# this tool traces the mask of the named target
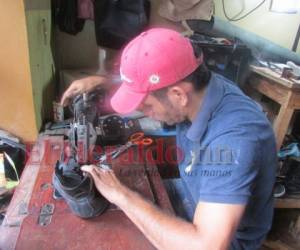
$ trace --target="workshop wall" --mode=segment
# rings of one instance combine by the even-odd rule
[[[0,19],[0,59],[0,128],[8,131],[20,137],[26,141],[34,141],[37,135],[37,130],[35,120],[31,82],[29,63],[28,44],[26,30],[26,24],[23,0],[16,0],[12,1],[0,1],[0,8],[1,12]]]
[[[286,48],[291,49],[300,23],[300,13],[294,14],[289,14],[275,13],[269,11],[271,0],[266,0],[264,4],[244,19],[236,22],[231,22],[232,24],[258,35]],[[97,68],[98,62],[98,48],[95,41],[94,22],[88,20],[85,24],[83,31],[75,36],[69,35],[58,30],[56,33],[57,48],[59,63],[59,68],[63,69],[68,68]],[[215,15],[223,20],[227,20],[224,15],[222,1],[224,1],[226,11],[229,17],[237,17],[237,14],[243,15],[259,4],[263,0],[255,0],[251,1],[241,0],[214,0],[215,6]],[[171,27],[180,30],[182,26],[178,23],[173,23],[159,16],[158,11],[158,6],[162,0],[151,0],[151,12],[150,25],[151,27],[160,26]],[[298,47],[297,53],[300,53],[300,44]]]
[[[98,48],[96,42],[94,27],[94,22],[88,19],[85,23],[83,31],[80,32],[75,36],[62,32],[61,33],[57,27],[55,36],[56,38],[56,52],[58,60],[58,65],[60,69],[93,68],[97,68],[98,64]],[[181,29],[181,25],[167,20],[158,15],[158,7],[161,0],[150,0],[151,4],[151,8],[150,27],[161,26],[172,28],[179,30]],[[113,50],[109,50],[110,54],[114,54]]]
[[[75,36],[60,31],[57,26],[55,31],[56,47],[56,54],[58,59],[58,63],[59,68],[63,69],[88,68],[92,68],[97,66],[98,62],[98,50],[96,42],[95,32],[94,27],[94,22],[90,20],[86,20],[84,26],[83,30]]]
[[[300,22],[300,13],[294,14],[287,14],[271,12],[269,11],[271,0],[267,0],[264,4],[248,16],[241,20],[236,22],[231,22],[231,23],[265,38],[283,47],[287,48],[291,50]],[[222,1],[225,3],[225,8],[227,15],[231,18],[236,18],[245,14],[250,10],[256,7],[263,0],[256,0],[250,1],[242,0],[214,0],[215,4],[215,15],[223,20],[227,20],[224,14],[223,9]],[[297,53],[300,53],[300,44],[297,49]]]

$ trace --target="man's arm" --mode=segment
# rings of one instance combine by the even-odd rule
[[[103,86],[103,88],[109,88],[108,82],[108,78],[104,76],[90,76],[88,77],[73,81],[66,91],[64,93],[61,99],[61,104],[64,106],[68,105],[70,99],[77,95],[92,91],[93,90],[97,87],[99,86]]]
[[[91,165],[83,167],[83,170],[91,174],[95,182],[97,189],[111,202],[117,205],[136,225],[152,243],[157,249],[227,249],[235,232],[241,218],[244,212],[245,206],[241,205],[224,204],[201,202],[197,205],[193,223],[187,222],[179,218],[169,214],[161,210],[153,204],[145,199],[137,193],[133,191],[121,184],[113,172],[101,170]]]

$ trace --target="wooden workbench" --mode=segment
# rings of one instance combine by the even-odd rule
[[[257,92],[268,97],[280,105],[279,112],[275,118],[273,125],[274,130],[277,142],[277,149],[279,150],[282,145],[284,138],[287,133],[295,110],[300,109],[300,82],[294,82],[287,79],[283,78],[277,73],[267,68],[262,67],[250,66],[251,72],[252,72],[248,80],[248,84],[245,89],[247,94],[248,94],[252,97],[256,94],[253,92]],[[289,196],[275,199],[275,208],[300,208],[300,196],[298,195],[296,196]]]
[[[0,249],[57,249],[81,249],[155,249],[152,245],[131,221],[127,217],[120,209],[112,205],[101,215],[95,218],[84,220],[72,214],[66,203],[62,200],[56,200],[52,198],[53,190],[51,183],[53,170],[56,162],[59,158],[64,147],[63,137],[41,137],[33,149],[22,175],[20,184],[17,189],[9,206],[6,216],[0,229]],[[141,156],[137,161],[119,164],[122,157],[113,162],[113,168],[116,173],[124,184],[140,193],[145,197],[155,203],[168,213],[174,213],[171,204],[155,165],[145,161],[141,161]],[[45,226],[39,224],[40,213],[41,209],[46,204],[50,204],[54,205],[54,210],[49,224]]]
[[[280,105],[279,112],[275,120],[273,125],[276,137],[277,143],[277,147],[279,150],[283,142],[285,136],[288,130],[291,120],[295,110],[300,109],[300,82],[293,81],[283,78],[277,73],[267,68],[262,67],[250,66],[251,72],[252,72],[248,80],[248,87],[247,92],[251,95],[251,89],[252,89],[268,97]]]

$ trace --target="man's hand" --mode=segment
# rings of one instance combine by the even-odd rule
[[[77,95],[92,91],[92,90],[101,85],[107,82],[107,78],[103,76],[91,76],[85,78],[73,81],[66,91],[64,93],[61,99],[61,105],[66,106],[67,106],[71,98],[72,98]]]
[[[112,170],[105,170],[98,167],[94,165],[86,165],[81,168],[81,169],[91,175],[94,181],[95,185],[98,190],[106,199],[115,204],[119,202],[125,194],[127,189],[117,178]]]
[[[95,182],[97,188],[103,196],[111,202],[117,205],[136,225],[157,249],[192,249],[214,249],[223,250],[228,249],[230,243],[245,209],[245,205],[224,204],[201,202],[198,203],[194,217],[193,223],[188,222],[163,211],[137,193],[124,186],[117,178],[112,170],[106,170],[100,169],[93,165],[82,166],[82,170],[91,174]]]

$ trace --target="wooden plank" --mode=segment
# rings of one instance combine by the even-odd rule
[[[151,243],[124,213],[113,204],[101,215],[93,218],[84,220],[72,214],[69,208],[64,200],[54,200],[52,196],[53,192],[51,185],[46,189],[40,188],[45,184],[51,184],[53,170],[53,166],[59,157],[52,156],[51,149],[45,151],[44,157],[51,156],[47,161],[47,165],[41,163],[36,183],[34,187],[29,205],[29,214],[24,220],[21,226],[20,233],[16,245],[16,249],[70,249],[74,250],[103,249],[145,249],[150,250],[155,249]],[[153,202],[154,198],[146,173],[142,157],[138,157],[136,161],[126,157],[125,151],[122,158],[119,157],[112,162],[113,169],[121,182],[138,192],[144,197]],[[37,223],[42,205],[51,203],[55,206],[50,225],[42,226]],[[133,156],[138,156],[136,152],[136,148],[131,148]]]
[[[266,240],[263,244],[263,246],[267,247],[269,249],[274,250],[272,249],[281,250],[293,250],[295,249],[282,242],[278,240],[279,241],[274,241]]]
[[[25,9],[26,10],[50,10],[51,8],[51,1],[49,0],[26,0],[24,1]]]
[[[31,153],[21,177],[20,183],[17,187],[6,213],[6,215],[2,224],[0,227],[0,249],[15,249],[17,239],[20,231],[20,227],[23,221],[28,215],[28,209],[29,203],[35,183],[37,178],[40,165],[42,161],[45,149],[45,140],[49,139],[51,145],[57,145],[63,141],[63,137],[41,137],[32,149]],[[62,147],[56,151],[56,154],[60,155]]]
[[[300,84],[281,77],[281,75],[275,72],[268,68],[264,67],[259,67],[252,65],[250,65],[250,70],[255,73],[269,79],[274,81],[280,84],[281,85],[291,89],[300,89]]]
[[[295,196],[289,196],[291,197],[276,198],[275,201],[275,208],[288,208],[292,209],[296,208],[300,208],[300,195],[299,197]]]
[[[297,91],[296,93],[295,90],[292,94],[290,102],[290,107],[296,109],[300,109],[300,92]]]
[[[41,84],[42,84],[42,74],[41,70],[42,66],[41,53],[43,51],[41,46],[43,42],[42,27],[40,21],[40,15],[38,11],[26,11],[26,20],[28,40],[28,44],[30,59],[30,66],[32,86],[33,98],[34,102],[35,116],[37,129],[40,130],[42,125],[43,115],[42,109],[43,101],[43,96]]]
[[[51,48],[51,12],[50,8],[46,10],[30,10],[26,11],[26,21],[29,47],[30,61],[30,66],[32,82],[32,88],[33,94],[37,128],[40,129],[44,120],[52,118],[52,102],[55,96],[54,76],[55,72],[54,61]]]
[[[285,87],[280,85],[273,81],[257,76],[251,76],[249,80],[249,85],[250,83],[251,87],[275,101],[282,105],[287,101],[287,96],[290,91],[289,89]]]
[[[277,144],[277,149],[279,150],[281,146],[285,136],[288,130],[289,125],[294,112],[294,109],[289,108],[288,105],[283,105],[285,106],[281,106],[279,113],[275,120],[274,124],[274,128],[276,136]]]
[[[274,130],[276,135],[277,143],[277,148],[280,149],[286,133],[287,133],[290,122],[294,112],[295,108],[300,108],[300,91],[294,89],[290,89],[282,85],[277,82],[267,78],[263,76],[253,75],[249,78],[249,87],[279,103],[281,105],[279,113],[274,122]],[[249,94],[252,92],[248,90]]]
[[[84,220],[72,214],[66,203],[62,200],[54,200],[52,196],[53,190],[51,183],[54,166],[61,153],[64,146],[62,137],[42,137],[42,146],[39,145],[31,154],[31,159],[23,173],[21,181],[10,205],[4,224],[0,228],[0,249],[78,249],[82,250],[87,249],[154,249],[153,245],[148,241],[142,233],[116,205],[111,205],[102,215],[92,219]],[[172,207],[158,172],[156,166],[151,164],[146,160],[143,147],[140,152],[138,147],[132,147],[130,152],[125,153],[111,163],[116,174],[124,184],[135,190],[152,202],[154,202],[163,209],[169,213],[173,213]],[[51,223],[45,226],[41,226],[37,222],[39,218],[40,208],[47,203],[53,204],[55,208],[52,217]],[[47,138],[50,143],[44,142]]]
[[[42,28],[43,44],[41,45],[43,53],[41,53],[41,79],[40,86],[42,94],[42,101],[43,119],[51,120],[53,117],[53,107],[52,103],[55,99],[55,71],[54,60],[51,47],[51,35],[52,31],[51,22],[52,24],[51,16],[51,12],[47,10],[39,10]]]

